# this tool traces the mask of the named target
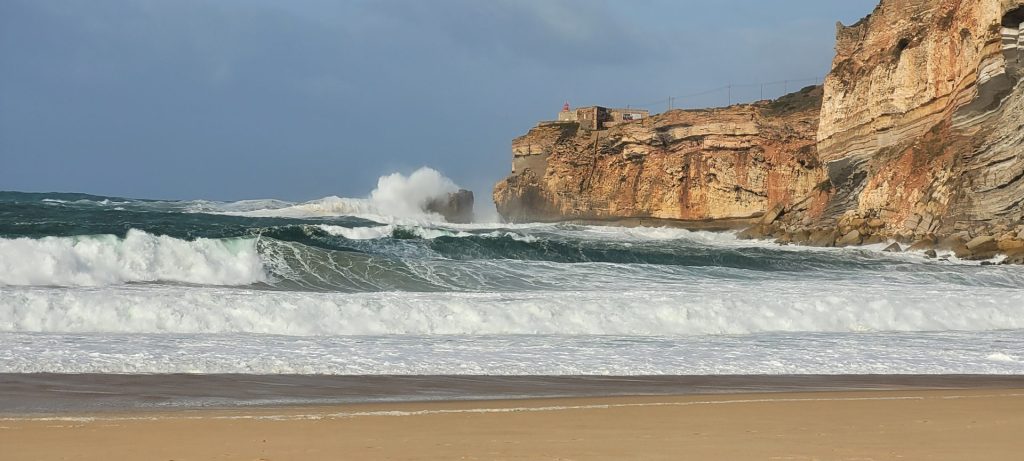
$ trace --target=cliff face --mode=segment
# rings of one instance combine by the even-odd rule
[[[1021,87],[1022,63],[1020,28],[1024,18],[1024,2],[1017,0],[884,0],[868,18],[850,27],[839,27],[833,68],[826,81],[818,137],[818,154],[827,167],[835,191],[826,209],[814,217],[824,223],[841,220],[842,215],[882,219],[887,233],[922,236],[931,233],[947,234],[976,227],[980,222],[1006,226],[1021,221],[1024,196],[1024,106]]]
[[[602,131],[584,130],[577,123],[545,122],[513,142],[514,174],[497,185],[493,196],[502,216],[512,221],[536,221],[569,219],[606,220],[645,218],[693,221],[718,220],[743,220],[758,216],[775,205],[785,206],[812,193],[825,180],[825,171],[817,160],[815,145],[821,88],[810,88],[773,102],[709,110],[677,110]]]
[[[572,125],[543,125],[514,142],[516,172],[494,190],[500,213],[513,220],[598,219],[649,217],[683,220],[722,220],[767,215],[743,235],[828,246],[867,243],[895,239],[923,248],[945,246],[964,256],[987,257],[995,250],[1019,252],[1017,259],[1024,263],[1024,63],[1024,0],[883,0],[870,16],[850,27],[837,26],[836,56],[822,92],[809,90],[773,102],[702,111],[674,111],[598,133],[580,130]],[[980,247],[978,239],[992,239]]]

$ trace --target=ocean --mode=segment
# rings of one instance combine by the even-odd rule
[[[807,248],[736,239],[732,234],[664,228],[622,228],[557,223],[513,224],[492,223],[449,224],[414,207],[423,192],[408,188],[388,193],[380,187],[367,200],[332,197],[301,203],[277,200],[221,201],[160,201],[61,193],[0,192],[0,373],[150,373],[360,375],[763,375],[820,374],[1024,374],[1024,266],[984,266],[945,255],[933,261],[918,253],[882,253],[884,245],[838,249]]]

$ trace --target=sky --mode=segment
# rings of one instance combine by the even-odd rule
[[[0,190],[80,192],[137,198],[233,200],[251,198],[309,200],[326,196],[366,197],[381,175],[431,166],[488,202],[492,185],[511,171],[511,139],[526,133],[537,121],[554,119],[563,104],[647,107],[654,113],[667,109],[667,97],[691,95],[734,83],[733,102],[760,99],[761,83],[807,79],[802,82],[766,85],[766,96],[776,96],[825,76],[832,61],[836,21],[851,24],[872,11],[878,0],[514,0],[0,0]],[[726,91],[674,100],[677,108],[727,105]]]

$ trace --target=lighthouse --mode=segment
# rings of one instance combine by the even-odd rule
[[[570,104],[567,100],[563,106],[561,111],[558,115],[558,121],[577,121],[577,114],[571,110]]]

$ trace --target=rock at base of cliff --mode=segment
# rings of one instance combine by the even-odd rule
[[[1017,249],[1006,252],[1006,258],[1002,262],[1002,264],[1024,265],[1024,249]]]
[[[428,201],[424,207],[425,211],[436,213],[444,217],[446,221],[453,223],[472,223],[473,217],[474,197],[472,191],[463,189],[449,194],[445,197],[436,198]]]
[[[837,238],[837,232],[834,230],[818,230],[811,233],[808,240],[808,244],[811,246],[820,247],[830,247],[834,246]]]
[[[899,253],[903,252],[903,250],[899,243],[893,243],[887,247],[882,251],[886,252],[895,253]]]
[[[860,245],[863,240],[861,233],[857,230],[852,230],[846,234],[837,241],[835,245],[840,247]]]
[[[742,231],[737,234],[737,238],[747,240],[760,240],[765,239],[769,236],[764,225],[754,225]]]

